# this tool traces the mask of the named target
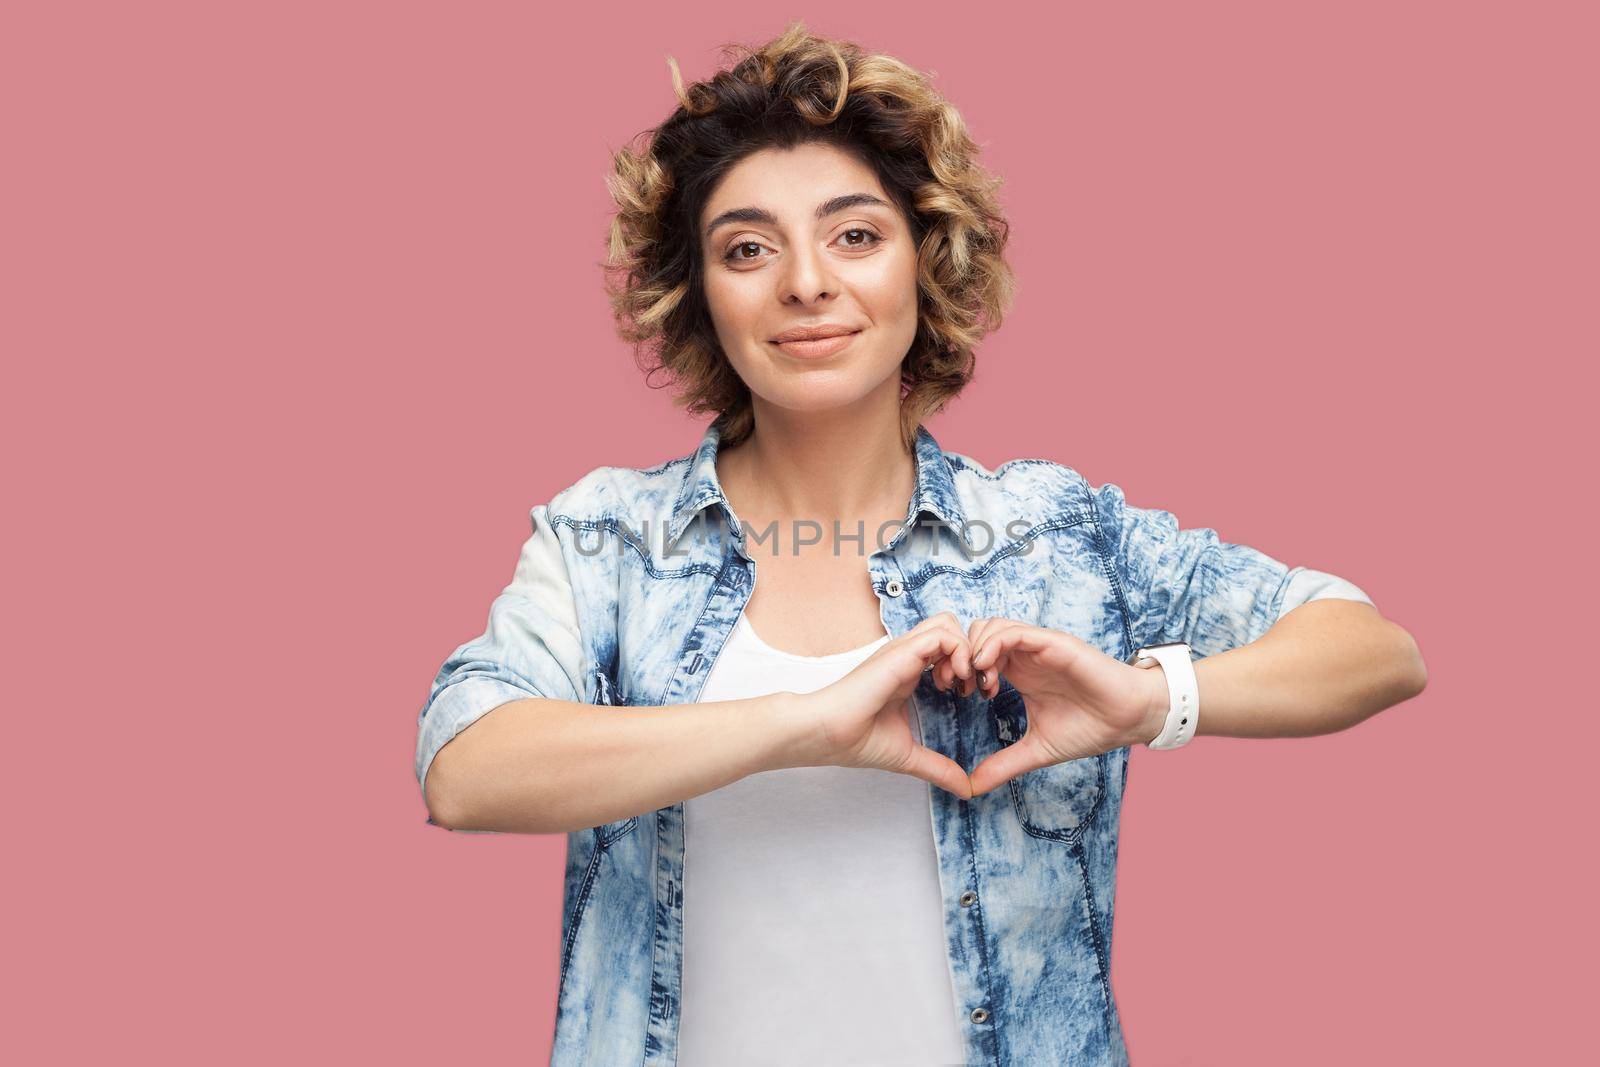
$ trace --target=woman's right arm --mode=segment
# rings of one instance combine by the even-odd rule
[[[804,759],[808,728],[795,708],[794,694],[785,692],[754,698],[659,707],[598,705],[548,698],[513,700],[488,712],[439,750],[425,781],[426,804],[434,823],[452,829],[528,833],[560,833],[605,824],[665,807],[721,787],[755,772],[790,765],[790,759]]]
[[[454,829],[551,834],[602,825],[676,804],[760,771],[790,767],[832,765],[873,768],[914,775],[968,799],[971,795],[968,773],[948,757],[922,746],[912,734],[905,707],[927,665],[938,667],[937,679],[947,685],[952,673],[970,677],[970,650],[956,618],[946,611],[885,644],[844,677],[822,689],[802,694],[785,691],[754,698],[663,706],[598,705],[547,698],[513,700],[490,711],[440,749],[424,784],[433,822]]]

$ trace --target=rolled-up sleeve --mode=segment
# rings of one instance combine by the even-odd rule
[[[1301,604],[1320,599],[1345,599],[1363,602],[1376,607],[1370,595],[1350,581],[1327,572],[1304,567],[1297,567],[1291,570],[1287,587],[1278,607],[1278,618]]]
[[[557,524],[551,522],[547,504],[531,508],[532,533],[522,546],[512,581],[491,603],[485,633],[455,649],[437,672],[419,717],[414,771],[425,798],[426,775],[440,749],[486,713],[510,701],[542,697],[576,701],[585,700],[582,678],[583,648],[570,574]]]
[[[1293,577],[1306,569],[1290,566],[1250,546],[1223,541],[1213,528],[1182,528],[1171,511],[1129,505],[1119,486],[1109,482],[1091,490],[1096,521],[1115,558],[1115,569],[1130,618],[1134,648],[1177,640],[1188,644],[1197,658],[1243,646],[1261,637],[1279,617]]]

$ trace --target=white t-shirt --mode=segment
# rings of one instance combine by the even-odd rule
[[[762,771],[685,801],[683,965],[678,1067],[763,1064],[964,1064],[966,1059],[947,958],[929,783],[908,775],[873,769],[826,766]],[[811,692],[839,679],[889,639],[888,634],[861,648],[822,657],[799,656],[767,646],[742,615],[715,663],[700,698],[704,702],[754,697],[778,691]],[[912,731],[920,735],[913,704]]]
[[[963,1065],[967,1060],[946,949],[929,782],[882,770],[828,766],[761,771],[685,801],[683,964],[677,1067],[767,1064]],[[818,657],[797,656],[766,645],[741,614],[699,697],[706,702],[820,689],[846,674],[890,638],[886,635],[854,650]],[[1279,615],[1308,600],[1335,597],[1372,602],[1359,588],[1333,575],[1305,569],[1290,583]],[[910,724],[920,741],[914,703]]]

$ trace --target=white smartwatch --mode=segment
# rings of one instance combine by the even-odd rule
[[[1146,747],[1154,749],[1173,749],[1183,746],[1193,738],[1197,727],[1199,707],[1198,687],[1189,646],[1181,641],[1141,647],[1132,658],[1133,665],[1150,669],[1159,664],[1165,677],[1170,702],[1163,728],[1157,737],[1145,743]]]

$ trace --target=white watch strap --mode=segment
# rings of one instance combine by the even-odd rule
[[[1170,702],[1163,728],[1157,737],[1145,743],[1149,749],[1173,749],[1185,745],[1194,737],[1198,722],[1199,704],[1198,686],[1190,649],[1186,643],[1175,642],[1143,647],[1132,658],[1136,666],[1144,659],[1152,659],[1160,666],[1165,678]]]

